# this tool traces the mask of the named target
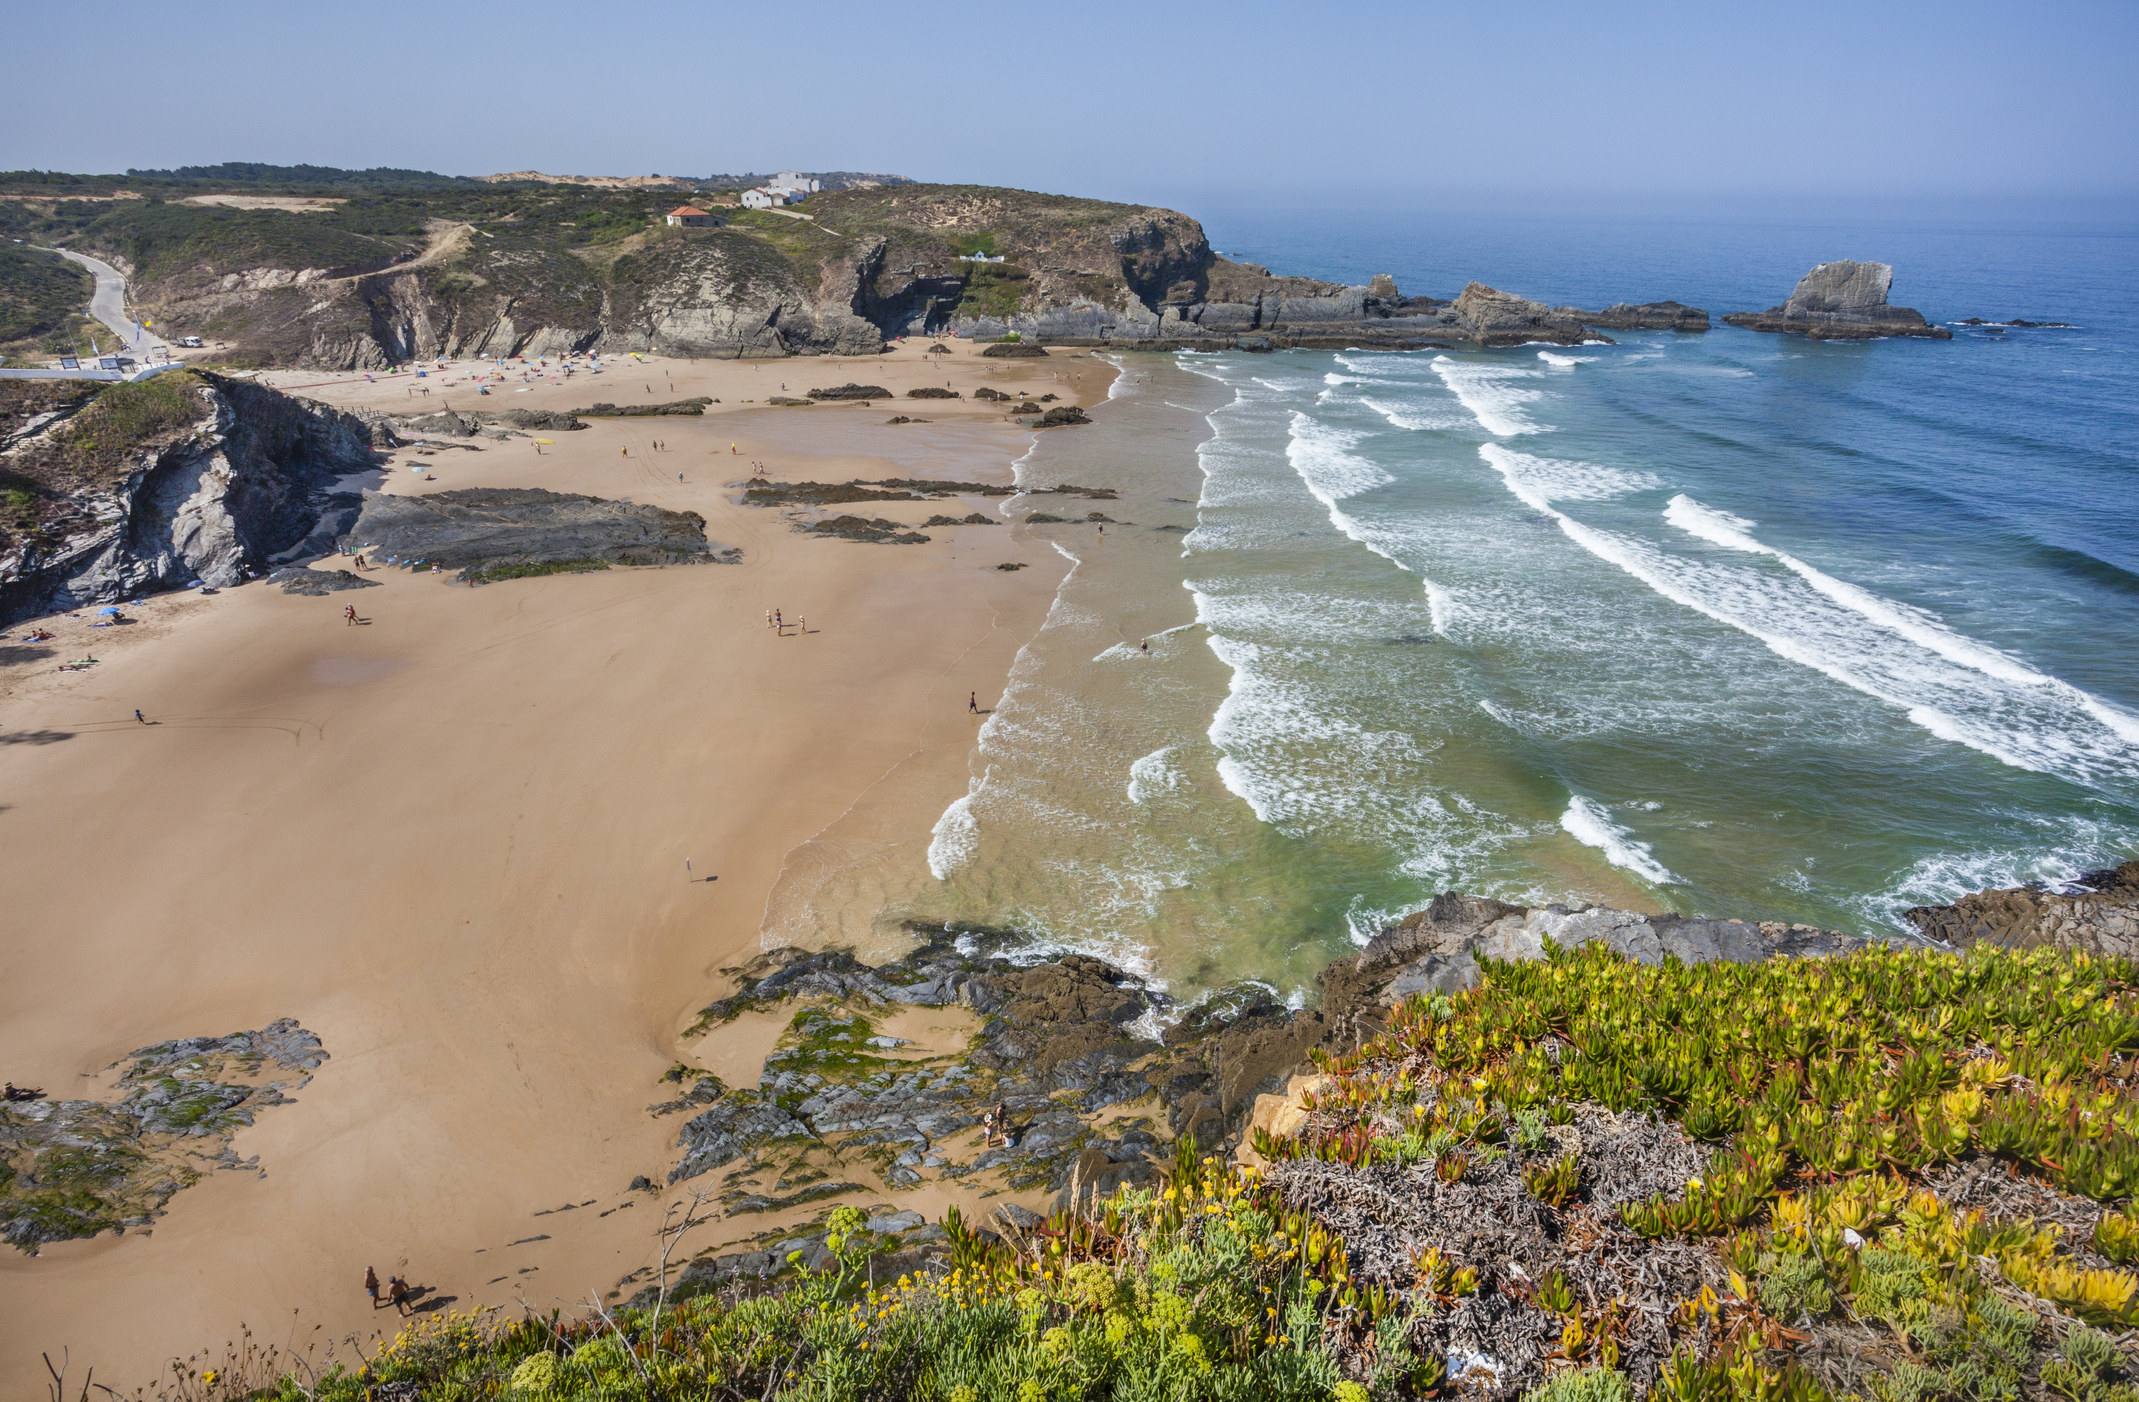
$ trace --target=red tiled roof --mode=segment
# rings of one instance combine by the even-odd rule
[[[686,204],[670,212],[670,217],[683,216],[703,216],[708,212]]]

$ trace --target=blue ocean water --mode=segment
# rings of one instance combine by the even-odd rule
[[[941,832],[931,912],[1006,921],[1198,984],[1250,974],[1298,988],[1319,960],[1445,887],[1537,900],[1583,898],[1859,930],[1895,925],[1903,908],[2017,880],[2059,880],[2139,854],[2139,313],[2139,236],[2049,222],[1908,225],[1220,213],[1205,219],[1217,248],[1276,270],[1354,282],[1391,272],[1405,291],[1451,296],[1470,278],[1558,305],[1678,299],[1718,313],[1774,306],[1815,261],[1861,257],[1895,264],[1895,299],[1935,319],[2063,320],[2073,328],[1955,329],[1955,339],[1822,343],[1720,327],[1703,335],[1616,333],[1611,344],[1470,351],[1135,355],[1096,436],[1035,451],[1029,475],[1122,487],[1124,518],[1149,523],[1194,504],[1185,535],[1057,533],[1079,563],[1048,627],[1029,649],[970,793]],[[1166,436],[1195,439],[1195,489],[1178,486]],[[1159,634],[1148,657],[1119,640]]]

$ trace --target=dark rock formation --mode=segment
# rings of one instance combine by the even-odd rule
[[[1444,325],[1448,331],[1479,346],[1505,346],[1540,341],[1566,345],[1604,339],[1590,333],[1579,318],[1566,316],[1564,312],[1475,282],[1468,283],[1444,314]]]
[[[654,404],[618,406],[607,402],[599,402],[587,408],[567,411],[564,416],[607,417],[670,416],[701,416],[712,401],[709,397],[694,397],[682,400]]]
[[[741,551],[715,548],[704,539],[704,519],[696,514],[538,489],[482,488],[407,497],[365,493],[362,512],[348,537],[351,544],[388,563],[423,564],[431,568],[498,573],[500,567],[570,564],[659,564],[738,560]]]
[[[1543,957],[1546,939],[1565,949],[1596,941],[1638,962],[1656,964],[1668,954],[1688,963],[1722,961],[1750,963],[1775,955],[1811,956],[1847,953],[1871,942],[1865,938],[1783,923],[1696,919],[1673,915],[1649,915],[1595,906],[1524,908],[1485,898],[1446,893],[1379,935],[1353,960],[1333,964],[1322,974],[1326,1007],[1374,1015],[1407,997],[1427,993],[1454,994],[1477,984],[1480,958],[1527,959]]]
[[[864,385],[851,383],[829,388],[814,388],[806,392],[810,400],[854,400],[865,401],[892,398],[891,392],[880,386]]]
[[[569,412],[542,411],[514,409],[495,416],[499,420],[521,430],[560,431],[578,431],[588,427]]]
[[[287,567],[270,574],[268,582],[280,584],[285,594],[319,597],[329,593],[377,586],[378,582],[346,570],[315,570],[302,567]]]
[[[173,1195],[217,1167],[253,1167],[257,1161],[239,1161],[229,1142],[261,1109],[289,1102],[282,1092],[305,1083],[328,1056],[317,1037],[288,1018],[256,1031],[162,1043],[130,1053],[113,1101],[37,1099],[0,1106],[0,1239],[30,1252],[39,1244],[149,1225]]]
[[[1586,326],[1609,329],[1671,330],[1681,332],[1705,332],[1711,328],[1709,313],[1702,309],[1687,306],[1675,300],[1640,304],[1614,304],[1596,312],[1570,307],[1554,308],[1555,315],[1577,321]]]
[[[1002,524],[1000,520],[975,511],[962,518],[955,518],[940,514],[932,515],[923,527],[967,525],[988,526],[998,526]]]
[[[20,434],[0,458],[0,476],[29,485],[40,521],[20,536],[0,527],[0,626],[16,619],[199,584],[231,587],[276,565],[323,555],[354,514],[358,495],[337,490],[341,476],[375,466],[371,427],[362,419],[241,380],[186,372],[143,382],[110,386],[63,414],[41,415],[38,428]],[[129,407],[107,424],[98,405],[117,406],[124,399]]]
[[[807,1145],[785,1119],[771,1121],[785,1153],[803,1143],[821,1174],[848,1173],[875,1151],[886,1188],[989,1173],[1011,1187],[1108,1188],[1152,1173],[1161,1142],[1187,1137],[1212,1150],[1238,1141],[1260,1096],[1281,1090],[1315,1050],[1349,1051],[1380,1030],[1392,1005],[1410,994],[1457,991],[1476,982],[1478,957],[1539,958],[1547,936],[1566,946],[1598,941],[1646,963],[1670,954],[1692,961],[1845,952],[1867,941],[1799,926],[1644,915],[1595,907],[1524,907],[1449,893],[1323,973],[1321,1007],[1289,1010],[1259,984],[1223,989],[1184,1013],[1132,975],[1084,954],[1024,965],[999,953],[1016,945],[1015,932],[914,926],[922,945],[903,959],[873,967],[842,951],[774,950],[738,973],[739,991],[703,1010],[700,1030],[747,1012],[794,1005],[802,1010],[756,1086],[731,1090],[686,1143],[678,1180],[746,1159],[722,1181],[741,1185],[769,1163],[750,1133],[735,1133],[750,1105],[774,1105],[800,1122]],[[870,1037],[872,1009],[957,1003],[986,1019],[967,1054],[913,1060],[884,1057]],[[985,1111],[999,1102],[1009,1110],[1015,1142],[971,1153],[965,1139]],[[1151,1118],[1122,1120],[1114,1108],[1149,1101]],[[1105,1134],[1089,1120],[1108,1110]]]
[[[1026,358],[1045,357],[1047,353],[1043,346],[1035,342],[1021,341],[999,341],[986,346],[979,354],[985,358]]]
[[[1046,410],[1039,420],[1037,426],[1043,428],[1077,425],[1091,423],[1090,418],[1082,409],[1074,405],[1057,405]]]
[[[1894,336],[1952,339],[1950,330],[1929,324],[1917,310],[1888,304],[1893,271],[1890,264],[1840,261],[1816,265],[1799,283],[1786,303],[1763,312],[1733,313],[1722,318],[1728,324],[1758,331],[1799,334],[1815,339],[1863,339]]]
[[[930,537],[893,521],[882,518],[866,518],[848,514],[802,525],[797,528],[804,533],[868,543],[917,544],[929,543]]]
[[[961,397],[956,390],[943,387],[924,386],[908,390],[905,397],[920,399],[955,399]]]
[[[2011,949],[2029,949],[2047,945],[2124,958],[2139,958],[2139,861],[2128,861],[2116,868],[2084,875],[2069,892],[2055,892],[2039,887],[1988,890],[1968,895],[1948,906],[1910,908],[1903,916],[1927,938],[1960,947],[1980,941]]]

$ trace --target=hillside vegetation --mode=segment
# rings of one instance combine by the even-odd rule
[[[1199,225],[1173,211],[983,187],[897,184],[825,190],[793,215],[722,208],[727,228],[670,229],[662,220],[685,191],[438,177],[416,172],[234,166],[98,178],[23,171],[0,178],[0,235],[99,254],[129,273],[131,295],[168,333],[209,338],[227,363],[371,367],[434,354],[491,356],[579,349],[648,350],[690,355],[868,353],[896,335],[1075,304],[1149,320],[1162,299],[1198,296],[1215,262]],[[213,197],[286,203],[244,209],[194,201]],[[1001,262],[964,261],[968,253],[990,253]]]
[[[95,281],[85,269],[52,253],[11,243],[0,243],[0,354],[18,355],[43,351],[72,352],[76,345],[74,331],[90,301]]]
[[[1525,1397],[1532,1402],[2019,1402],[2132,1402],[2139,1361],[2139,1223],[2126,1204],[2139,1172],[2139,1111],[2130,1083],[2139,1037],[2139,971],[2126,961],[2050,950],[1858,954],[1742,965],[1641,965],[1597,945],[1524,964],[1489,962],[1476,990],[1401,1004],[1385,1033],[1338,1060],[1253,1143],[1262,1168],[1199,1157],[1186,1138],[1168,1179],[1075,1204],[1007,1241],[947,1219],[945,1264],[891,1280],[868,1264],[880,1242],[852,1208],[833,1214],[821,1269],[675,1301],[665,1288],[578,1319],[465,1315],[414,1325],[374,1356],[274,1377],[287,1360],[242,1360],[201,1395],[436,1398],[1108,1399]]]

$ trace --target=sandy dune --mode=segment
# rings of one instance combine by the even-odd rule
[[[469,1304],[580,1302],[647,1260],[664,1199],[625,1191],[634,1174],[662,1175],[676,1122],[646,1114],[695,1009],[724,990],[716,970],[754,952],[767,899],[790,852],[859,810],[915,843],[965,782],[970,690],[989,704],[1063,569],[1055,551],[1008,528],[958,527],[925,546],[862,545],[796,536],[776,514],[732,506],[726,484],[766,460],[776,476],[929,475],[1004,482],[1031,435],[962,400],[926,427],[883,427],[884,406],[775,410],[728,404],[713,418],[604,421],[537,454],[527,439],[396,460],[390,490],[529,484],[695,510],[746,562],[531,579],[472,589],[389,570],[376,590],[303,599],[256,585],[208,598],[148,602],[136,627],[89,633],[86,618],[55,620],[62,655],[97,651],[95,671],[58,675],[47,658],[0,664],[0,1069],[61,1094],[131,1048],[171,1037],[231,1032],[290,1015],[319,1034],[332,1056],[311,1084],[236,1140],[258,1171],[220,1171],[176,1197],[153,1231],[0,1257],[0,1399],[44,1396],[39,1352],[65,1349],[114,1386],[146,1383],[166,1359],[234,1337],[242,1321],[274,1343],[383,1327],[358,1286],[367,1263]],[[746,399],[822,383],[943,380],[915,346],[874,362],[664,363],[479,403],[568,408],[630,388]],[[1084,359],[1010,363],[1009,381],[1081,372],[1084,402],[1103,398],[1109,367]],[[404,384],[359,383],[306,393],[405,407]],[[963,355],[948,374],[970,388],[996,367]],[[767,631],[773,606],[810,630]],[[347,628],[339,614],[353,600],[369,624]]]

